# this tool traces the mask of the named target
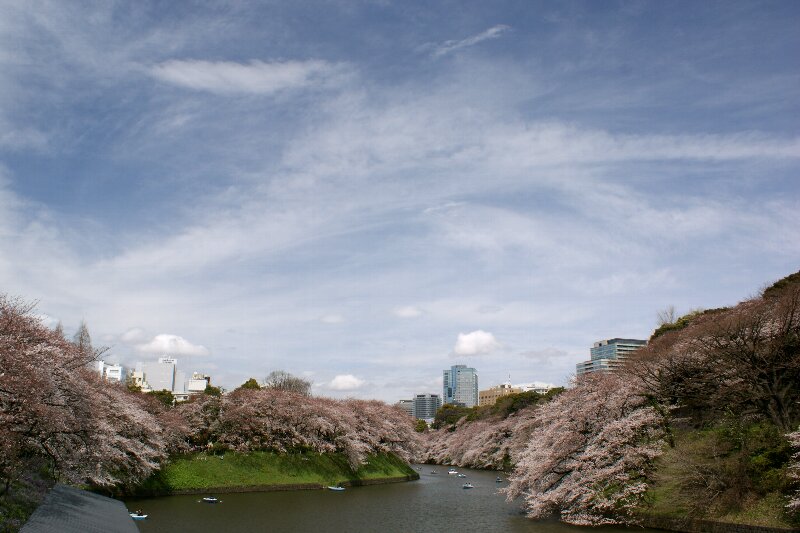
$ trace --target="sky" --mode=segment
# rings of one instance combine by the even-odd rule
[[[72,334],[84,320],[96,345],[107,346],[106,360],[130,365],[170,353],[184,372],[207,372],[215,384],[230,388],[278,369],[311,379],[316,395],[394,400],[441,390],[442,370],[458,363],[476,367],[481,388],[505,382],[567,384],[594,341],[616,337],[649,338],[659,311],[671,305],[679,312],[731,305],[756,294],[764,285],[800,269],[800,2],[586,1],[374,1],[358,0],[163,2],[5,0],[0,5],[0,292],[36,303],[42,321]]]

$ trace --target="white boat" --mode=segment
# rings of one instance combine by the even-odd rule
[[[458,473],[457,477],[461,478],[465,478],[468,476],[462,473]]]
[[[502,481],[501,477],[498,476],[495,481],[497,483],[502,483]]]
[[[345,489],[344,487],[332,486],[327,486],[328,490],[335,491],[344,491]]]
[[[472,484],[468,482],[461,487],[464,489],[470,489],[474,488]]]
[[[448,470],[448,474],[458,474],[458,471],[452,468]]]
[[[130,516],[133,520],[143,520],[147,518],[149,516],[146,514],[142,514],[133,512],[129,512]]]
[[[221,501],[217,498],[212,496],[210,497],[203,497],[202,500],[203,502],[208,503],[218,503]]]

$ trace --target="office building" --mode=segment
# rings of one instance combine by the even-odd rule
[[[448,370],[443,370],[443,399],[444,403],[458,405],[466,407],[473,407],[478,405],[478,376],[476,370],[465,365],[454,365]]]
[[[512,386],[509,382],[495,386],[485,390],[479,391],[479,406],[485,406],[494,405],[499,398],[513,394],[517,394],[523,392],[522,388]]]
[[[437,394],[415,394],[413,401],[413,415],[415,418],[424,420],[430,422],[435,418],[437,410],[442,406],[442,398]]]
[[[590,351],[590,360],[576,364],[576,372],[578,376],[594,372],[602,372],[611,371],[622,365],[628,356],[648,343],[645,340],[633,339],[614,338],[595,342]]]
[[[121,382],[125,380],[125,368],[118,364],[108,364],[101,360],[95,362],[95,369],[103,379],[110,381]]]
[[[396,405],[406,412],[410,417],[414,417],[414,401],[412,400],[403,399],[398,401]]]

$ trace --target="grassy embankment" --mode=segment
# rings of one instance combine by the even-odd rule
[[[343,455],[310,453],[294,454],[278,454],[266,452],[252,452],[247,454],[229,453],[222,455],[212,455],[202,454],[174,459],[138,488],[137,495],[161,495],[200,492],[206,491],[225,492],[311,488],[342,484],[358,485],[391,480],[399,481],[417,479],[419,475],[400,459],[393,455],[383,454],[370,456],[367,463],[354,472]]]
[[[797,518],[792,518],[785,509],[787,488],[786,463],[791,452],[778,430],[767,424],[754,424],[733,430],[729,427],[718,427],[702,430],[685,430],[676,432],[675,447],[666,449],[664,455],[658,460],[654,483],[648,493],[650,504],[641,514],[646,517],[673,519],[697,519],[728,523],[781,528],[798,528]]]

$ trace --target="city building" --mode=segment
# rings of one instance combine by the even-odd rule
[[[125,368],[118,364],[108,364],[101,360],[95,362],[95,369],[101,376],[103,378],[109,381],[122,382],[125,380]]]
[[[532,382],[534,383],[523,385],[517,385],[517,387],[521,388],[523,392],[535,392],[539,394],[545,394],[555,387],[555,385],[539,382]]]
[[[210,376],[200,373],[195,372],[192,375],[191,379],[187,381],[186,387],[186,391],[189,395],[203,393],[206,389],[211,384],[211,380]]]
[[[400,399],[396,405],[405,411],[410,417],[414,417],[414,401],[409,399]]]
[[[491,387],[485,390],[479,391],[479,406],[485,406],[494,405],[500,397],[516,394],[523,392],[523,388],[512,386],[510,382],[508,382],[503,384]]]
[[[464,365],[454,365],[448,370],[443,370],[443,399],[444,403],[458,405],[466,407],[473,407],[478,405],[478,376],[475,369]]]
[[[413,417],[424,420],[429,423],[431,423],[435,417],[437,411],[442,405],[442,398],[437,394],[415,394],[413,401]]]
[[[192,373],[191,379],[187,380],[183,371],[178,370],[176,359],[166,356],[162,356],[155,362],[138,362],[130,377],[131,384],[138,387],[145,393],[153,391],[168,391],[172,393],[176,401],[180,402],[188,400],[191,395],[203,393],[211,383],[211,376],[196,372]]]
[[[590,350],[590,360],[576,364],[576,372],[578,376],[594,372],[602,372],[611,371],[623,364],[625,360],[629,355],[647,344],[646,340],[632,339],[614,338],[595,342]]]

